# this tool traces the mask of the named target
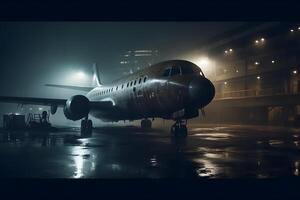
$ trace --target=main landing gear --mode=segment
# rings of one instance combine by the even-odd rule
[[[152,124],[151,120],[147,119],[143,119],[142,121],[141,119],[141,128],[147,130],[151,129],[152,125]]]
[[[187,130],[186,123],[187,125],[187,120],[183,120],[179,119],[181,120],[176,120],[175,124],[171,126],[171,132],[174,136],[178,137],[176,136],[181,136],[186,137],[187,135]]]
[[[92,134],[92,129],[93,127],[92,120],[89,120],[87,116],[86,118],[81,121],[81,136],[91,136]]]

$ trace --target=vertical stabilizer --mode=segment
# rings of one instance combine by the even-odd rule
[[[93,84],[96,86],[101,86],[102,84],[100,80],[100,79],[97,66],[96,63],[93,63]]]

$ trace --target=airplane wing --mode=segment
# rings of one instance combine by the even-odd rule
[[[50,87],[62,88],[66,89],[70,89],[83,91],[87,91],[87,92],[92,90],[93,89],[95,88],[93,87],[87,87],[79,86],[65,85],[49,84],[45,84],[45,86]]]
[[[14,103],[21,104],[41,105],[49,106],[54,105],[60,106],[64,106],[67,100],[65,99],[59,99],[41,98],[23,97],[18,97],[4,96],[0,96],[0,102]]]
[[[18,97],[4,96],[0,96],[0,102],[13,103],[21,104],[38,105],[50,106],[54,105],[63,107],[66,103],[67,99],[59,99],[43,98],[23,97]],[[113,103],[110,101],[90,101],[90,103],[91,109],[106,110],[108,110],[112,108],[113,107]]]

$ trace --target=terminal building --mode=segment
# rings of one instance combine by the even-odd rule
[[[287,125],[296,126],[300,125],[300,37],[300,23],[262,23],[245,29],[232,31],[216,37],[206,44],[202,49],[208,56],[212,73],[208,74],[208,77],[213,80],[216,90],[215,100],[208,106],[206,118],[200,121],[215,123],[228,123],[237,124],[241,123],[254,124],[281,125]]]

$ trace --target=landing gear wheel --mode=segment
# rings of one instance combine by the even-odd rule
[[[147,130],[151,129],[152,125],[152,124],[151,120],[145,119],[146,120],[142,120],[141,123],[141,128]]]
[[[91,136],[92,134],[92,130],[93,126],[92,124],[92,120],[89,120],[85,119],[81,121],[81,136]]]
[[[188,133],[186,125],[186,121],[185,123],[181,120],[177,120],[175,124],[171,126],[171,130],[169,131],[176,137],[186,137]]]

